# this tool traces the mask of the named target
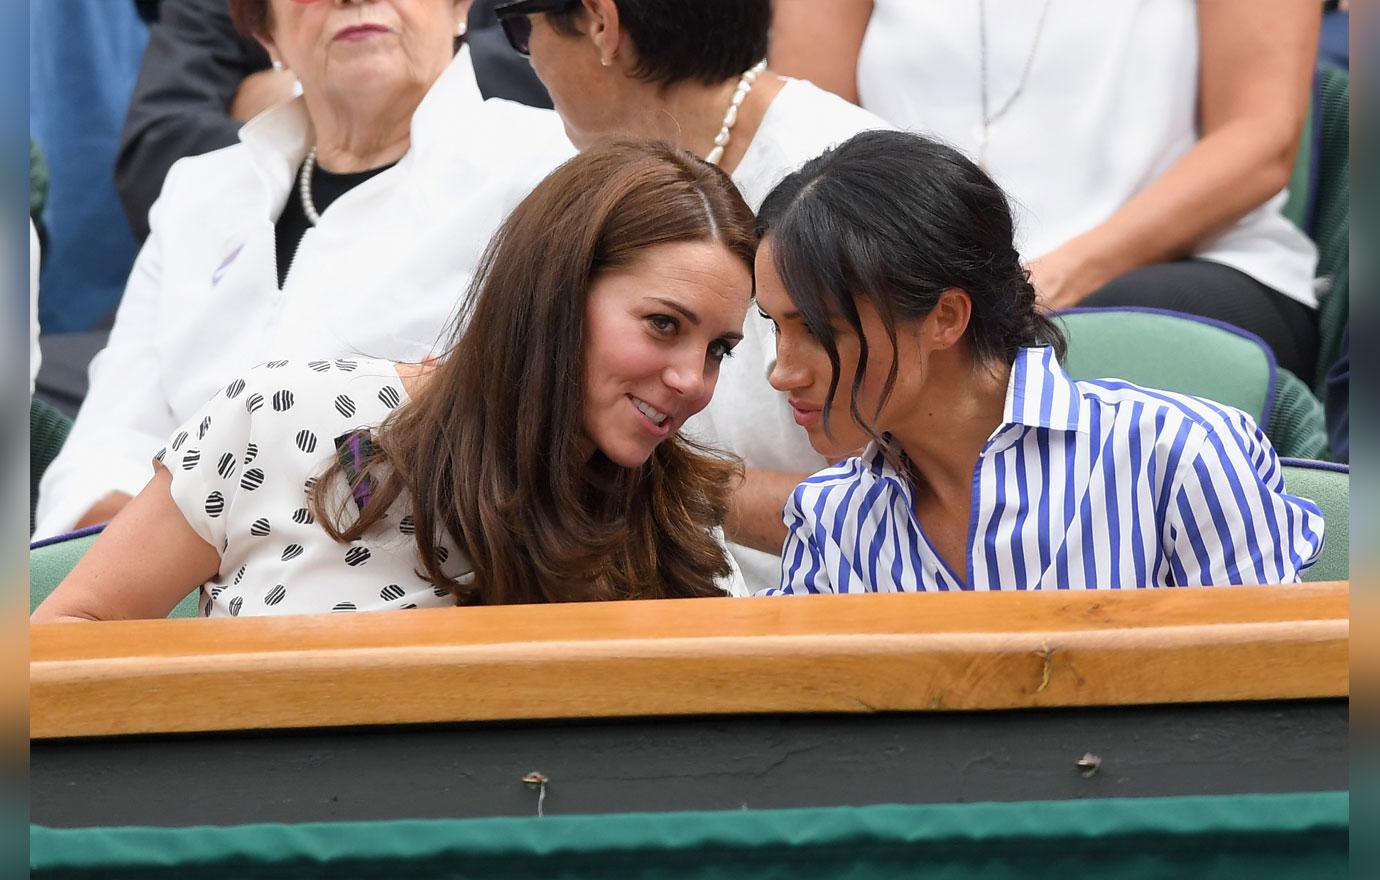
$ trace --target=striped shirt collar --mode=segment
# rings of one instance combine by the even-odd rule
[[[1019,439],[1026,427],[1054,431],[1085,432],[1084,415],[1086,405],[1078,388],[1059,363],[1052,346],[1019,348],[1012,366],[1005,400],[1003,422],[991,434],[981,454],[984,458],[1008,448]],[[908,479],[901,478],[906,469],[895,467],[880,444],[873,441],[861,455],[876,477],[890,476],[897,479],[908,490]],[[906,464],[902,453],[901,464]]]

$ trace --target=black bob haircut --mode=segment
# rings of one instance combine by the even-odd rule
[[[642,80],[666,86],[689,81],[715,85],[739,76],[766,56],[772,15],[771,0],[615,0],[621,28],[627,31],[637,51],[638,63],[633,75]],[[566,12],[549,14],[553,27],[566,35],[580,34],[579,21],[584,15],[583,6],[577,4]]]
[[[826,421],[841,374],[833,321],[841,320],[859,336],[859,360],[851,390],[850,410],[855,421],[879,440],[870,419],[858,411],[856,400],[869,355],[855,298],[867,299],[880,315],[895,352],[897,321],[922,319],[936,306],[943,292],[956,288],[967,293],[973,305],[966,335],[979,365],[1013,364],[1018,348],[1050,344],[1062,360],[1067,346],[1062,331],[1036,306],[1036,295],[1014,244],[1014,223],[1006,195],[981,169],[955,149],[920,135],[894,131],[862,132],[786,177],[767,197],[758,214],[758,231],[764,243],[770,238],[773,265],[804,322],[828,354],[833,372],[825,410]],[[898,372],[894,358],[878,407],[891,395]]]

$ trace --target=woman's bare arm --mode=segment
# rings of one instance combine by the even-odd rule
[[[873,10],[873,0],[774,0],[771,42],[769,57],[770,66],[776,73],[808,80],[855,103],[859,101],[856,73],[859,53],[867,26]]]
[[[1055,308],[1072,306],[1118,275],[1143,266],[1186,256],[1205,238],[1228,227],[1286,187],[1307,113],[1320,21],[1320,5],[1296,0],[1205,0],[1197,5],[1200,36],[1199,113],[1200,140],[1193,148],[1105,222],[1031,263],[1032,278],[1043,302]]]
[[[199,536],[186,521],[170,494],[171,475],[159,464],[154,477],[140,493],[121,510],[60,585],[35,610],[31,619],[34,623],[163,618],[187,595],[217,573],[220,563],[219,553]]]

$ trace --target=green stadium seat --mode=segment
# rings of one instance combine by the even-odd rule
[[[1056,314],[1068,337],[1069,347],[1064,367],[1073,379],[1118,378],[1151,388],[1194,395],[1231,406],[1250,414],[1266,433],[1280,455],[1302,458],[1319,458],[1327,447],[1322,405],[1306,385],[1287,371],[1278,368],[1271,352],[1257,336],[1229,325],[1191,315],[1149,308],[1114,309],[1071,309]]]
[[[39,542],[31,547],[29,564],[31,612],[58,586],[96,539],[102,527],[97,527],[54,539]],[[199,591],[193,591],[176,606],[168,617],[197,617]]]
[[[1303,580],[1307,582],[1349,580],[1349,470],[1348,466],[1324,462],[1287,458],[1282,460],[1286,491],[1293,495],[1314,501],[1323,511],[1325,522],[1325,538],[1323,550],[1318,560],[1304,573]]]
[[[30,418],[30,477],[31,481],[30,512],[30,536],[34,530],[39,484],[44,472],[63,446],[72,426],[72,420],[54,407],[39,399],[32,399]]]

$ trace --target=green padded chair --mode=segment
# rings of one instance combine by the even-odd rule
[[[1349,580],[1349,470],[1348,466],[1324,462],[1288,458],[1282,460],[1286,490],[1289,494],[1314,501],[1322,510],[1325,521],[1324,546],[1319,558],[1303,575],[1304,582]]]
[[[30,419],[30,470],[31,484],[30,535],[34,532],[36,507],[40,480],[49,465],[61,449],[71,429],[72,419],[45,402],[32,398]]]
[[[31,613],[58,585],[97,538],[101,527],[74,533],[69,537],[60,537],[39,542],[31,547],[29,571],[30,583]],[[197,617],[199,591],[194,591],[181,601],[168,617]]]
[[[1319,251],[1318,278],[1326,280],[1319,307],[1319,352],[1313,391],[1321,396],[1326,376],[1339,355],[1342,330],[1349,318],[1349,74],[1344,70],[1324,63],[1317,68],[1313,99],[1291,179],[1284,214],[1311,237]]]
[[[1222,323],[1175,312],[1144,308],[1070,309],[1057,314],[1070,342],[1064,367],[1073,379],[1119,378],[1143,386],[1198,396],[1231,406],[1250,414],[1266,433],[1280,455],[1301,458],[1318,458],[1327,448],[1322,406],[1305,384],[1288,372],[1278,368],[1269,349],[1254,335]]]

